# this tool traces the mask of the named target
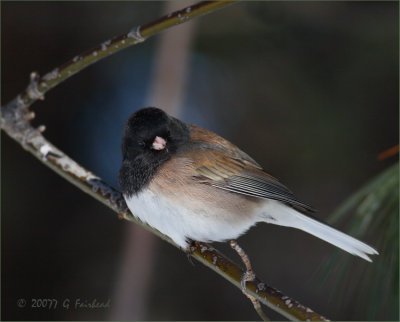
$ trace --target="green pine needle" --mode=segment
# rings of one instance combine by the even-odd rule
[[[330,295],[341,298],[352,297],[354,301],[349,309],[357,315],[358,319],[370,319],[399,320],[399,241],[398,237],[399,227],[399,166],[398,162],[371,180],[357,192],[351,196],[339,207],[332,214],[328,220],[330,224],[334,223],[350,215],[351,219],[347,226],[346,233],[359,239],[372,241],[372,246],[377,249],[380,254],[373,257],[373,263],[362,265],[351,256],[344,256],[336,251],[330,258],[327,265],[321,270],[319,276],[324,283],[328,277],[335,277],[335,288]]]

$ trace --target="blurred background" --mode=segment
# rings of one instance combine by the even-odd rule
[[[117,176],[121,161],[120,142],[125,120],[137,109],[150,105],[162,108],[186,121],[208,128],[235,143],[289,187],[298,197],[319,210],[317,216],[324,220],[348,197],[371,179],[399,160],[396,156],[379,162],[376,155],[398,143],[398,75],[398,2],[241,2],[171,29],[91,66],[48,93],[45,100],[32,105],[37,117],[32,123],[46,125],[45,137],[82,165],[117,187]],[[2,132],[1,138],[2,288],[1,320],[257,320],[258,316],[241,291],[195,260],[193,266],[183,253],[131,223],[118,219],[116,214],[76,188],[43,165]],[[37,71],[42,75],[84,51],[135,26],[153,21],[166,12],[183,7],[189,2],[7,2],[1,1],[1,105],[7,103],[26,87],[30,72]],[[371,291],[373,279],[358,283],[359,270],[373,270],[373,265],[341,251],[338,257],[349,257],[357,269],[351,272],[357,287],[351,294],[345,290],[354,286],[351,278],[344,281],[330,274],[322,284],[319,273],[328,263],[335,248],[303,232],[261,223],[238,241],[249,255],[256,273],[264,281],[332,320],[398,320],[398,305],[368,315],[366,304],[355,302],[358,297]],[[32,299],[54,299],[59,300],[56,309],[31,308]],[[84,303],[101,302],[106,308],[75,308],[76,299]],[[215,246],[240,264],[239,260],[226,244],[220,243]],[[332,286],[345,282],[344,291],[332,297]],[[364,241],[375,247],[378,236],[371,234]],[[395,294],[381,294],[381,300],[390,302]],[[266,308],[266,312],[273,320],[283,318]],[[61,306],[67,298],[70,302],[70,308]]]

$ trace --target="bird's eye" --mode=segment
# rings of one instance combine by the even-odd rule
[[[144,147],[146,145],[144,141],[142,140],[143,141],[139,141],[138,143],[140,147]]]

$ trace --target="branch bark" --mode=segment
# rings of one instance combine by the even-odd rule
[[[45,93],[70,77],[79,72],[83,69],[104,58],[121,50],[145,41],[148,38],[169,28],[214,11],[226,6],[236,1],[204,1],[171,13],[153,22],[132,28],[129,32],[105,41],[96,47],[76,56],[59,67],[41,77],[37,74],[31,74],[31,81],[26,90],[15,98],[14,104],[19,104],[30,105],[39,99],[43,101]]]
[[[137,219],[129,210],[120,192],[86,169],[81,166],[48,141],[42,134],[46,127],[42,125],[35,129],[29,122],[36,116],[29,110],[29,106],[38,99],[43,99],[46,92],[74,74],[93,63],[122,49],[143,41],[147,38],[170,27],[215,10],[228,4],[233,1],[211,1],[200,3],[173,13],[143,27],[137,27],[128,33],[114,38],[103,43],[97,47],[78,56],[51,72],[40,78],[36,72],[31,73],[31,80],[26,90],[2,108],[1,121],[1,127],[6,133],[40,161],[61,176],[111,209],[118,214],[120,218],[139,224],[159,237],[177,247],[168,237]],[[327,319],[285,295],[256,278],[253,282],[247,282],[247,292],[269,307],[291,320],[301,320],[326,321]],[[193,257],[241,289],[241,277],[244,271],[221,253],[206,243],[194,242],[191,247]]]

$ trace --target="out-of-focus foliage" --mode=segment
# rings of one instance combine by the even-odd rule
[[[354,274],[350,278],[350,272],[354,270],[359,263],[349,256],[339,256],[338,251],[331,258],[321,275],[335,274],[337,280],[332,295],[338,297],[345,292],[350,292],[356,300],[354,310],[360,319],[363,311],[366,319],[386,318],[388,320],[398,320],[399,296],[399,241],[398,237],[399,219],[399,166],[398,162],[374,178],[344,202],[329,218],[329,223],[335,223],[351,213],[351,219],[348,223],[346,233],[363,240],[369,240],[380,254],[373,257],[373,263],[363,266],[358,275],[358,280],[354,280]],[[362,281],[373,281],[371,288],[367,291],[360,288]]]

